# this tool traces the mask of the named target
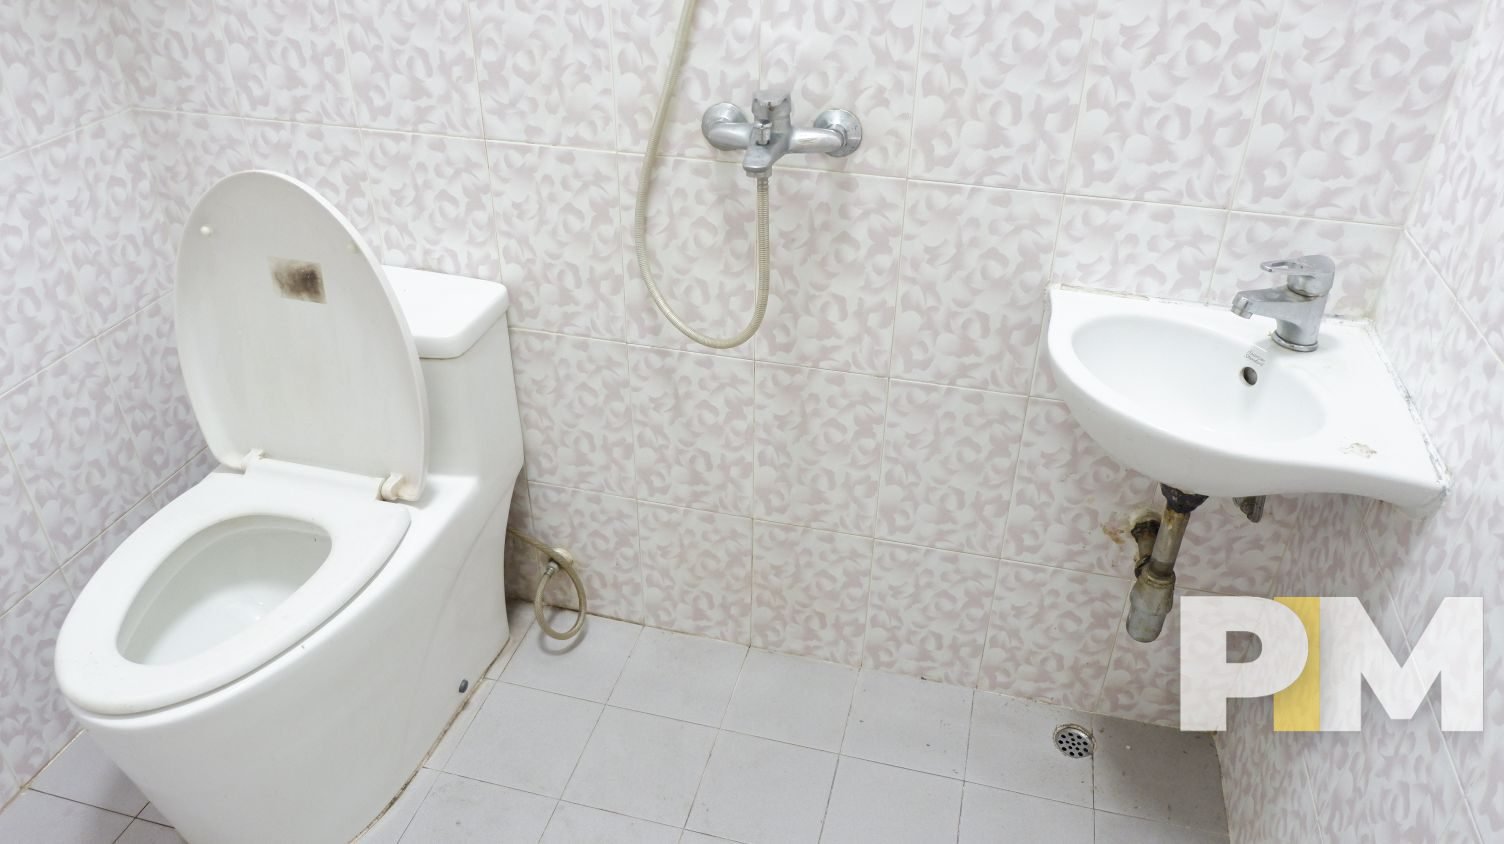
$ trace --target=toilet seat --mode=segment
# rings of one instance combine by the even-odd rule
[[[118,548],[80,594],[58,638],[56,652],[57,680],[68,699],[83,709],[103,715],[129,715],[167,707],[219,689],[255,671],[305,638],[353,598],[385,564],[410,526],[408,507],[378,500],[368,478],[257,459],[243,475],[216,472],[159,511]],[[310,526],[327,536],[328,552],[320,564],[282,600],[234,634],[191,655],[152,664],[134,661],[121,652],[130,627],[152,611],[190,613],[204,606],[152,607],[152,601],[163,601],[166,587],[191,566],[213,565],[213,554],[178,554],[208,532],[230,527],[236,542],[255,542],[262,527],[235,528],[248,516]],[[226,598],[223,589],[204,600]],[[240,584],[224,583],[225,589],[239,588]]]

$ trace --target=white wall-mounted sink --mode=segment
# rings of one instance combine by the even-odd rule
[[[1049,290],[1051,310],[1046,342],[1060,392],[1081,426],[1116,460],[1156,480],[1192,493],[1226,496],[1327,492],[1355,494],[1384,500],[1414,511],[1427,509],[1445,492],[1445,476],[1367,324],[1328,318],[1322,325],[1319,350],[1297,353],[1274,344],[1268,319],[1243,320],[1224,308],[1158,301],[1054,286]]]

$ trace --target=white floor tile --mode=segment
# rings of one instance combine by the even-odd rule
[[[964,787],[959,844],[990,844],[1001,841],[1014,842],[1047,842],[1051,844],[1092,844],[1094,839],[1093,812],[1088,808],[991,788],[973,783],[966,783]]]
[[[507,611],[509,627],[509,640],[497,657],[484,673],[488,679],[497,679],[521,644],[529,633],[534,623],[533,606],[530,602],[511,600],[507,602]]]
[[[103,752],[86,731],[81,734],[33,780],[31,787],[39,791],[132,816],[138,814],[147,804],[147,799],[136,786]]]
[[[173,828],[142,820],[138,819],[132,821],[123,834],[116,840],[114,844],[184,844],[184,840]]]
[[[1182,732],[1176,729],[1099,716],[1096,727],[1096,749],[1094,757],[1095,807],[1104,811],[1225,834],[1227,826],[1219,766],[1212,738],[1207,734]]]
[[[836,775],[821,841],[827,844],[929,844],[956,840],[962,799],[962,781],[842,756]]]
[[[681,828],[686,820],[715,736],[714,729],[647,714],[608,707],[603,714],[565,791],[565,800]]]
[[[561,796],[603,708],[600,704],[501,682],[494,688],[445,767],[448,772],[553,797]]]
[[[466,700],[462,708],[454,717],[425,762],[425,767],[443,770],[496,685],[495,681],[484,680]]]
[[[827,751],[839,752],[857,676],[856,670],[843,665],[753,649],[747,656],[722,725],[726,729]]]
[[[116,840],[132,821],[130,817],[68,800],[38,791],[27,790],[22,792],[0,815],[0,842],[24,842],[28,844],[108,844]]]
[[[562,642],[548,637],[535,625],[528,630],[501,676],[508,682],[603,703],[608,698],[641,629],[638,625],[591,616],[579,637]],[[553,623],[566,627],[573,623],[570,618],[560,618]]]
[[[1092,807],[1092,759],[1070,759],[1060,753],[1053,743],[1053,731],[1062,723],[1072,723],[1091,729],[1092,716],[1076,711],[979,691],[974,696],[966,779],[985,785],[1088,807]]]
[[[752,736],[722,731],[717,739],[686,826],[691,829],[750,844],[817,843],[838,758],[833,754]]]
[[[400,839],[439,776],[439,772],[429,768],[422,768],[408,783],[396,800],[357,841],[361,844],[396,844]]]
[[[633,648],[610,699],[612,705],[714,727],[720,724],[748,649],[744,646],[717,640],[645,627]]]
[[[1227,844],[1229,839],[1227,835],[1114,814],[1099,810],[1095,814],[1095,844]]]
[[[905,676],[864,670],[860,673],[842,748],[842,754],[946,776],[962,777],[965,769],[972,689],[935,683]]]
[[[144,820],[162,825],[172,826],[173,822],[160,812],[154,804],[148,803],[146,807],[139,813],[138,817]]]
[[[535,842],[540,838],[557,801],[550,798],[439,772],[435,782],[401,839],[404,844],[463,844],[499,841]]]
[[[593,808],[567,803],[560,803],[546,829],[541,844],[676,844],[682,831],[676,828]]]
[[[688,830],[684,830],[679,840],[679,844],[735,844],[724,839]]]

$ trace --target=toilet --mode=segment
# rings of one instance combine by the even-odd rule
[[[506,322],[507,290],[497,283],[380,265],[347,220],[312,189],[280,174],[253,170],[228,176],[206,192],[189,218],[177,263],[177,342],[188,395],[219,469],[156,513],[115,551],[81,592],[58,636],[55,657],[58,684],[78,721],[190,843],[348,842],[379,816],[416,770],[508,638],[502,560],[510,497],[523,458]]]

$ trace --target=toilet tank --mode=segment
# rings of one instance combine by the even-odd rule
[[[405,268],[383,267],[415,341],[425,382],[429,422],[428,469],[430,473],[471,475],[487,480],[498,479],[509,488],[522,465],[522,438],[506,320],[507,290],[499,283]]]

